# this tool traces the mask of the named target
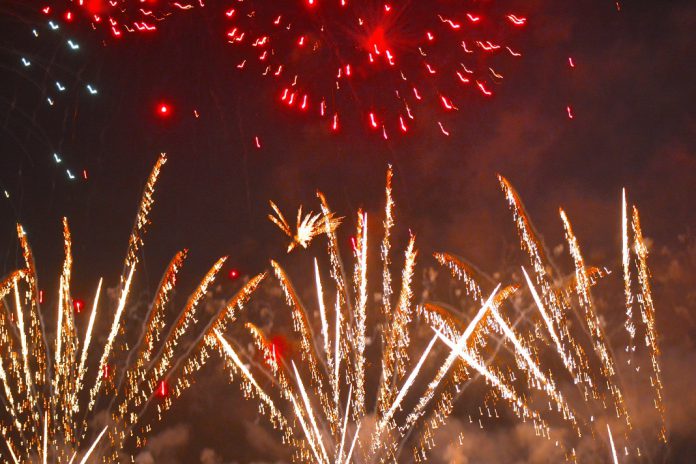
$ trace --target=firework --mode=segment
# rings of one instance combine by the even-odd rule
[[[24,230],[18,225],[19,240],[24,254],[25,267],[9,275],[0,285],[0,378],[6,412],[1,427],[5,448],[2,452],[6,462],[88,462],[99,457],[108,463],[124,459],[124,445],[143,446],[152,422],[160,417],[191,381],[189,375],[181,369],[196,345],[196,338],[190,348],[182,347],[183,337],[190,336],[206,291],[222,267],[225,258],[219,259],[204,277],[167,331],[168,305],[178,275],[186,256],[186,250],[177,253],[168,266],[145,316],[145,324],[136,340],[126,330],[124,318],[154,198],[155,186],[166,157],[161,154],[146,184],[129,242],[123,274],[118,287],[119,295],[115,309],[106,313],[100,302],[103,284],[100,279],[86,328],[76,317],[85,305],[71,294],[72,240],[67,220],[63,222],[65,258],[60,275],[54,333],[43,305],[44,295],[39,286],[32,253]],[[104,342],[96,333],[97,321],[113,313]],[[175,382],[178,388],[170,393],[169,384]],[[245,299],[247,285],[237,299]]]
[[[482,10],[480,4],[459,1],[413,2],[405,1],[375,2],[295,0],[291,2],[273,3],[246,0],[232,4],[223,14],[228,22],[226,38],[237,58],[236,65],[239,70],[256,73],[271,81],[270,87],[280,106],[302,118],[320,118],[328,131],[339,131],[342,125],[365,127],[385,138],[410,131],[412,127],[432,120],[433,127],[445,135],[449,135],[448,116],[464,110],[476,99],[492,97],[496,84],[502,83],[507,60],[522,56],[514,44],[518,33],[528,22],[521,14],[489,6]]]
[[[551,277],[555,271],[516,192],[502,176],[499,182],[513,211],[522,249],[531,261],[518,275],[519,283],[485,286],[490,281],[463,259],[448,253],[435,253],[435,260],[463,284],[464,293],[476,309],[466,321],[459,311],[442,303],[414,302],[413,278],[416,266],[415,238],[411,237],[405,247],[400,291],[393,290],[391,257],[394,204],[389,169],[387,179],[384,235],[381,244],[381,290],[378,298],[369,298],[368,267],[367,214],[358,211],[353,246],[353,274],[349,280],[338,245],[336,219],[323,195],[319,194],[322,216],[298,213],[298,232],[293,232],[274,203],[272,221],[291,239],[290,252],[299,244],[306,248],[321,235],[328,241],[329,286],[316,259],[314,265],[316,305],[304,304],[283,267],[273,260],[271,266],[290,309],[300,348],[297,359],[288,359],[259,327],[250,323],[245,324],[264,362],[258,364],[238,340],[218,330],[210,344],[216,344],[230,373],[238,377],[246,396],[258,398],[262,410],[282,432],[284,441],[294,447],[297,462],[370,462],[426,460],[436,443],[436,432],[454,413],[454,407],[469,384],[484,386],[485,400],[468,419],[482,427],[500,417],[497,404],[503,402],[520,422],[528,422],[540,438],[552,441],[567,460],[576,461],[580,456],[575,448],[584,436],[603,449],[605,459],[617,460],[618,449],[628,456],[642,456],[643,438],[633,430],[617,360],[606,334],[590,289],[610,272],[586,265],[566,213],[560,212],[574,269],[568,278]],[[632,217],[634,262],[637,267],[642,326],[635,328],[645,334],[656,408],[663,422],[657,436],[666,441],[656,328],[646,260],[646,250],[636,211]],[[369,333],[381,332],[379,362],[370,361]],[[628,272],[625,302],[630,307],[634,285]]]

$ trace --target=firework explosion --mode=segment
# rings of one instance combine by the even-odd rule
[[[244,1],[235,3],[224,13],[229,23],[226,38],[240,58],[237,63],[237,69],[258,73],[273,82],[272,86],[282,107],[302,118],[317,117],[324,120],[327,130],[338,131],[345,121],[365,127],[386,139],[395,134],[403,134],[429,119],[442,134],[450,135],[446,122],[448,114],[466,110],[473,98],[487,98],[493,95],[495,85],[502,82],[506,59],[522,56],[513,46],[518,30],[526,25],[527,18],[492,7],[480,12],[480,5],[470,2],[370,2],[297,0],[283,3]]]
[[[570,277],[558,280],[515,191],[502,176],[499,181],[513,212],[523,250],[530,260],[529,270],[523,266],[520,283],[483,290],[488,281],[463,259],[447,253],[435,253],[435,260],[463,284],[463,292],[476,308],[469,318],[447,304],[426,301],[414,303],[413,277],[416,267],[415,238],[411,236],[405,249],[400,290],[394,293],[390,258],[394,221],[390,170],[387,177],[384,235],[380,245],[382,285],[374,299],[368,297],[368,279],[367,214],[358,211],[356,235],[353,239],[353,279],[349,280],[339,250],[336,232],[339,222],[320,193],[321,215],[299,213],[295,233],[274,203],[271,219],[291,240],[288,253],[322,235],[328,240],[329,287],[317,259],[313,265],[316,305],[305,305],[282,266],[273,260],[271,266],[290,310],[300,349],[297,358],[291,360],[283,348],[254,323],[245,324],[263,361],[257,363],[238,338],[230,339],[221,329],[208,339],[209,347],[217,346],[231,375],[239,379],[245,396],[258,399],[260,409],[282,433],[284,443],[292,445],[296,462],[343,462],[426,461],[436,444],[437,430],[446,424],[463,392],[476,383],[484,388],[484,402],[469,414],[469,421],[482,428],[510,415],[498,409],[498,403],[508,404],[513,419],[530,424],[538,438],[551,441],[568,462],[582,460],[588,453],[575,451],[581,439],[587,436],[600,451],[593,459],[618,461],[618,454],[636,458],[645,455],[643,436],[633,428],[618,363],[603,328],[590,288],[610,272],[586,266],[566,213],[560,212],[575,270]],[[642,334],[651,368],[648,378],[660,422],[658,437],[666,442],[663,394],[658,357],[659,353],[644,242],[636,208],[629,219],[624,198],[624,271],[628,352],[635,352],[635,337]],[[370,347],[370,333],[381,333],[379,353]],[[413,347],[420,336],[430,340],[421,352]],[[640,320],[631,312],[634,305],[640,306]],[[523,286],[530,292],[526,298],[521,295]],[[318,314],[317,322],[310,319],[310,314]]]
[[[125,459],[124,446],[129,442],[137,448],[145,443],[153,418],[160,418],[190,383],[189,376],[181,368],[200,341],[202,335],[185,345],[182,341],[191,333],[198,316],[200,303],[225,262],[225,258],[219,259],[203,278],[172,324],[167,324],[169,302],[187,250],[177,253],[171,261],[146,312],[142,331],[135,341],[124,329],[124,318],[153,201],[155,184],[166,159],[162,154],[154,167],[146,185],[130,239],[123,273],[118,288],[119,295],[107,335],[103,342],[94,329],[105,310],[101,308],[102,280],[98,285],[87,324],[79,323],[78,315],[87,310],[87,303],[71,295],[72,241],[67,221],[63,222],[65,259],[60,277],[54,337],[42,309],[46,297],[39,287],[32,254],[25,231],[18,225],[19,240],[24,254],[25,268],[17,270],[4,279],[0,288],[0,378],[5,408],[1,429],[6,448],[3,452],[6,461],[21,462],[90,462],[99,457],[107,463]],[[216,316],[211,325],[225,314]]]

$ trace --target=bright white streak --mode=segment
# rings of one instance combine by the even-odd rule
[[[258,384],[250,371],[244,364],[229,343],[224,338],[218,329],[214,329],[214,333],[224,352],[230,360],[231,359],[247,380],[255,389],[261,400],[266,403],[272,412],[277,413],[278,410],[272,400]],[[297,410],[297,406],[293,396],[290,396]],[[299,415],[298,416],[302,424],[303,422],[303,418]],[[318,463],[322,461],[320,460],[317,456]]]
[[[433,327],[433,329],[441,340],[452,350],[457,350],[458,355],[468,363],[473,368],[486,378],[489,382],[499,389],[502,394],[503,398],[511,400],[519,407],[528,410],[524,404],[518,397],[503,381],[472,356],[469,351],[460,346],[449,339],[437,329]]]
[[[5,442],[9,450],[15,464],[20,464],[20,463],[17,457],[14,452],[12,447],[7,439],[8,438],[5,438]]]
[[[80,389],[85,372],[85,366],[87,358],[89,346],[91,342],[91,335],[97,313],[98,303],[103,282],[103,278],[100,278],[91,313],[86,332],[78,373],[78,383],[77,381],[78,390]]]
[[[100,388],[103,377],[102,373],[103,369],[107,362],[114,340],[118,333],[122,314],[124,310],[135,268],[135,263],[131,267],[121,295],[117,309],[107,341],[104,347],[104,351],[99,364],[99,370],[97,373],[97,378],[94,389],[91,392],[91,397],[89,407],[90,411],[96,401],[96,395]]]
[[[213,330],[225,353],[235,364],[242,372],[245,377],[255,388],[258,392],[262,400],[268,403],[275,410],[275,406],[270,398],[264,392],[248,369],[241,360],[228,342],[224,338],[217,328]]]
[[[27,384],[28,394],[30,394],[32,385],[30,369],[28,358],[28,350],[26,334],[23,311],[22,312],[17,281],[15,279],[14,289],[16,309],[17,312],[18,328],[20,335],[22,354],[24,364],[25,380]]]
[[[57,322],[57,327],[55,361],[57,367],[61,364],[60,357],[61,359],[62,341],[62,327],[63,323],[64,301],[63,297],[64,279],[62,275],[60,279],[59,290],[58,315]]]
[[[16,415],[14,399],[12,393],[12,391],[9,385],[7,375],[3,364],[1,356],[0,358],[0,380],[2,380],[5,393],[8,400],[12,415],[14,419],[16,427],[19,431],[21,429],[21,425],[18,420]]]
[[[44,414],[43,441],[43,454],[42,458],[44,464],[47,464],[48,444],[48,414],[46,411]]]
[[[341,321],[340,298],[339,294],[337,294],[335,310],[336,314],[335,331],[334,363],[334,402],[338,411],[339,403],[339,372],[341,359],[340,352],[340,325]]]
[[[308,427],[305,420],[300,407],[294,395],[290,393],[290,398],[292,402],[296,417],[298,419],[316,459],[319,464],[324,462],[321,458],[316,448],[315,439]]]
[[[390,408],[380,421],[377,427],[378,435],[384,427],[391,419],[396,410],[400,407],[400,405],[408,391],[413,384],[414,381],[426,359],[438,337],[434,335],[419,360],[402,387]]]
[[[499,324],[505,335],[513,344],[518,353],[522,356],[535,377],[543,384],[547,393],[558,402],[561,407],[569,409],[564,400],[562,395],[556,390],[555,386],[541,371],[538,365],[531,357],[527,348],[523,346],[515,334],[502,317],[496,307],[493,307],[491,311],[497,323]]]
[[[467,327],[465,331],[460,338],[457,344],[458,349],[465,346],[467,341],[473,333],[476,327],[481,320],[492,306],[491,304],[499,289],[502,284],[498,284],[475,317],[470,323]]]
[[[440,368],[434,379],[428,385],[426,392],[421,398],[411,413],[407,416],[406,421],[405,428],[410,428],[421,416],[426,406],[433,397],[437,388],[447,373],[454,362],[459,356],[457,352],[452,350],[445,362]],[[487,312],[501,284],[499,284],[469,324],[462,335],[459,340],[458,345],[465,346],[478,324]]]
[[[318,265],[316,257],[314,261],[315,267],[315,272],[317,296],[322,327],[322,334],[324,342],[324,348],[327,359],[330,358],[330,342],[328,334],[328,325],[321,281]]]
[[[461,356],[461,351],[463,354],[466,343],[480,321],[485,315],[490,307],[493,300],[499,289],[501,284],[498,284],[482,307],[478,314],[471,322],[462,336],[461,336],[456,344],[448,339],[437,329],[433,328],[443,341],[454,351]]]
[[[322,437],[317,425],[315,418],[315,415],[312,409],[310,401],[303,383],[295,364],[293,360],[292,364],[293,368],[298,384],[308,417],[316,435],[317,439],[323,455],[327,462],[329,462],[328,455],[324,446]]]
[[[618,464],[618,458],[613,439],[612,433],[609,424],[607,424],[607,429],[609,437],[611,448],[613,460],[614,464]]]
[[[96,439],[92,444],[85,455],[84,455],[79,464],[86,464],[88,461],[88,459],[96,447],[96,446],[103,436],[107,429],[107,427],[104,427],[103,429]]]
[[[574,363],[570,360],[562,346],[559,338],[554,328],[553,323],[544,306],[533,284],[524,267],[522,267],[522,270],[533,298],[552,338],[556,346],[558,352],[561,356],[565,365],[573,375],[574,372]]]
[[[359,423],[358,423],[352,443],[350,449],[346,458],[346,463],[348,464],[349,463],[358,437],[361,424]]]

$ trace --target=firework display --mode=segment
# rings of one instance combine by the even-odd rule
[[[531,261],[521,269],[522,282],[485,288],[480,276],[465,260],[449,253],[436,253],[434,258],[462,284],[465,295],[478,308],[467,321],[457,309],[438,302],[414,302],[415,238],[411,236],[405,248],[400,290],[394,292],[391,263],[394,210],[390,169],[387,175],[384,235],[380,245],[382,286],[372,299],[368,279],[368,229],[367,215],[359,210],[353,245],[354,266],[351,280],[341,257],[336,230],[341,219],[337,218],[320,192],[321,214],[298,214],[297,230],[294,234],[275,203],[270,218],[292,240],[288,253],[299,244],[305,249],[318,236],[328,241],[329,286],[316,259],[313,268],[316,302],[306,305],[281,264],[271,261],[273,272],[289,307],[300,349],[291,360],[262,329],[251,323],[245,324],[264,363],[252,363],[238,336],[233,339],[216,329],[209,345],[216,344],[233,379],[239,379],[245,396],[259,400],[259,408],[281,432],[284,442],[294,446],[296,462],[425,462],[436,444],[437,429],[445,426],[464,390],[472,383],[484,383],[486,390],[482,404],[468,418],[483,428],[505,415],[499,404],[506,404],[520,423],[530,423],[539,439],[552,441],[566,460],[617,458],[617,448],[632,458],[641,458],[641,436],[632,426],[615,355],[607,340],[590,289],[609,273],[605,270],[586,266],[566,213],[560,212],[575,270],[560,286],[551,276],[551,266],[513,187],[501,176],[500,183],[514,215],[522,249]],[[661,421],[656,436],[666,441],[663,399],[653,307],[645,254],[645,245],[636,209],[624,234],[624,253],[627,308],[635,301],[641,308],[641,322],[628,313],[634,332],[643,333],[653,373],[643,380],[653,386],[654,404]],[[575,447],[586,436],[600,443],[610,439],[603,456],[579,454]],[[376,327],[380,337],[378,362],[367,340]],[[414,350],[414,344],[429,332],[431,338],[422,351]],[[532,310],[520,310],[522,298],[529,298]],[[629,269],[634,262],[639,278],[634,282]]]
[[[146,184],[129,243],[123,274],[118,286],[118,297],[106,339],[94,331],[99,318],[109,317],[101,302],[103,281],[99,282],[92,304],[88,305],[71,294],[72,240],[67,220],[63,222],[65,258],[61,273],[55,313],[55,331],[50,325],[54,318],[48,315],[44,291],[40,290],[32,253],[24,228],[17,227],[26,266],[5,277],[0,288],[0,374],[5,412],[1,429],[5,447],[1,454],[6,462],[94,462],[98,457],[105,462],[119,462],[126,458],[125,443],[141,448],[151,425],[183,391],[190,378],[180,368],[197,343],[184,350],[180,342],[189,335],[200,311],[200,303],[225,262],[225,258],[219,259],[200,282],[172,324],[168,324],[168,308],[177,277],[186,257],[186,250],[176,254],[167,268],[145,316],[143,327],[136,339],[124,332],[124,318],[154,198],[155,185],[167,157],[161,154]],[[88,324],[78,323],[78,315],[87,309],[91,307]],[[235,301],[243,301],[247,294],[246,287]]]
[[[340,131],[343,124],[364,127],[386,139],[397,134],[405,134],[414,126],[433,127],[445,135],[450,135],[449,115],[466,110],[476,98],[490,98],[504,78],[507,61],[523,56],[515,44],[518,33],[527,23],[527,18],[517,12],[503,11],[497,8],[482,8],[480,3],[455,1],[421,2],[400,1],[386,2],[359,2],[347,0],[314,1],[306,0],[278,3],[247,0],[231,4],[224,14],[229,23],[225,38],[238,58],[236,66],[239,70],[257,73],[270,81],[279,105],[300,118],[321,118],[328,131]]]
[[[696,309],[696,220],[686,199],[696,196],[693,123],[688,102],[695,76],[694,2],[532,2],[489,0],[225,0],[5,0],[0,7],[0,143],[0,240],[4,240],[0,286],[0,462],[16,464],[297,462],[323,464],[424,463],[595,463],[690,462],[694,455]],[[128,194],[140,192],[134,221]]]

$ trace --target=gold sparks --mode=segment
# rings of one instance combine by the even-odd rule
[[[416,261],[415,237],[411,236],[404,250],[404,263],[401,272],[401,288],[396,296],[391,293],[390,237],[393,225],[394,203],[391,191],[391,169],[387,173],[385,236],[381,243],[382,269],[381,297],[370,299],[368,229],[368,216],[358,210],[353,243],[352,286],[347,285],[346,270],[338,245],[335,226],[330,225],[334,216],[324,196],[319,193],[323,216],[315,220],[323,226],[316,232],[326,237],[328,244],[329,280],[323,278],[320,261],[315,259],[313,271],[316,287],[318,320],[313,321],[309,316],[315,312],[301,302],[288,275],[278,262],[272,260],[271,265],[291,313],[300,348],[298,359],[291,360],[278,353],[259,328],[251,324],[247,325],[256,346],[263,354],[264,366],[255,366],[274,379],[272,391],[260,389],[253,373],[240,360],[240,354],[222,336],[218,340],[229,371],[242,375],[243,390],[259,398],[262,409],[283,432],[285,440],[295,447],[295,459],[299,462],[337,463],[350,462],[357,453],[361,462],[378,462],[395,459],[399,452],[401,440],[396,426],[403,418],[402,408],[412,400],[411,396],[418,388],[417,379],[425,368],[437,341],[435,336],[419,354],[415,364],[410,362],[412,318],[415,311],[412,288]],[[382,318],[382,373],[373,378],[368,353],[374,317]],[[277,415],[286,408],[293,412],[281,422]],[[379,393],[377,402],[369,389],[376,382]],[[372,424],[365,434],[358,435],[357,431],[365,429],[367,423]],[[335,305],[326,304],[327,296],[333,297]]]
[[[127,450],[143,443],[142,437],[172,401],[166,382],[176,382],[177,386],[190,384],[190,372],[180,368],[192,362],[191,351],[180,351],[181,341],[189,335],[198,317],[197,309],[226,258],[218,260],[200,283],[170,330],[166,333],[165,314],[177,274],[183,263],[185,252],[178,253],[167,268],[144,321],[142,334],[130,350],[124,323],[138,263],[137,255],[142,246],[154,200],[155,184],[167,157],[161,155],[149,176],[129,241],[125,271],[118,284],[118,298],[115,308],[102,309],[103,279],[99,280],[86,327],[82,329],[76,314],[82,311],[84,303],[74,298],[71,291],[72,257],[72,238],[67,220],[63,220],[64,252],[54,315],[55,331],[51,337],[40,310],[45,296],[38,289],[33,257],[25,231],[20,225],[17,229],[26,267],[12,273],[0,283],[0,371],[1,393],[10,421],[0,423],[5,448],[0,454],[16,463],[30,462],[38,456],[44,462],[68,463],[77,462],[120,462],[127,457]],[[112,314],[105,342],[96,344],[95,332],[99,315]],[[232,305],[242,304],[256,287],[248,284]],[[107,419],[107,426],[100,426],[99,432],[92,430],[96,415]],[[228,307],[212,321],[223,327],[222,321],[232,309]],[[154,398],[155,389],[163,384],[161,398]],[[12,294],[12,307],[5,304],[5,297]],[[156,401],[158,414],[150,414]],[[257,277],[249,282],[258,283]]]
[[[141,198],[140,204],[131,235],[129,239],[129,244],[124,267],[129,268],[138,262],[138,253],[143,244],[143,238],[149,224],[149,214],[154,203],[154,198],[155,186],[161,172],[162,168],[167,161],[166,155],[163,152],[158,158],[149,176]]]
[[[653,374],[650,381],[654,388],[655,400],[655,408],[660,412],[661,422],[660,437],[666,444],[667,438],[663,389],[659,360],[660,351],[658,343],[658,337],[655,319],[655,310],[650,283],[650,274],[647,262],[648,250],[642,232],[638,210],[634,205],[633,211],[632,224],[634,235],[634,251],[638,258],[638,277],[640,286],[641,296],[639,301],[641,310],[641,318],[646,330],[645,343],[650,349],[650,356]]]
[[[243,363],[242,358],[254,355],[232,345],[222,330],[215,332],[215,342],[231,374],[240,374],[245,395],[259,398],[260,406],[295,451],[296,462],[345,463],[352,457],[362,463],[399,461],[402,451],[410,449],[416,462],[425,461],[435,444],[436,432],[453,413],[457,400],[467,386],[481,378],[486,392],[478,414],[469,415],[470,422],[482,427],[499,416],[496,404],[501,401],[523,423],[529,423],[539,437],[553,441],[568,461],[578,460],[575,447],[582,437],[594,436],[598,417],[606,424],[613,458],[620,443],[627,454],[640,448],[631,443],[632,431],[616,359],[590,288],[610,271],[587,265],[566,213],[559,211],[573,268],[566,274],[550,260],[516,191],[504,177],[498,179],[512,212],[522,248],[530,262],[511,277],[515,282],[486,289],[482,283],[497,283],[461,257],[448,253],[434,253],[435,260],[458,281],[464,296],[479,309],[466,317],[460,310],[441,302],[413,302],[417,252],[412,234],[404,248],[399,291],[394,292],[392,250],[395,204],[392,193],[392,172],[390,167],[386,179],[386,202],[380,246],[381,288],[371,295],[367,213],[358,209],[352,243],[352,280],[342,259],[332,212],[325,197],[319,192],[322,215],[305,215],[299,208],[297,232],[292,231],[275,204],[271,203],[276,215],[269,218],[292,240],[288,252],[323,235],[328,244],[329,280],[321,274],[322,259],[314,259],[311,273],[315,282],[316,306],[305,306],[284,268],[276,260],[270,263],[290,312],[300,349],[296,359],[286,358],[259,327],[249,322],[246,326],[264,363]],[[663,394],[658,360],[659,348],[646,258],[647,252],[636,209],[630,222],[634,238],[633,248],[629,247],[629,223],[624,202],[622,262],[627,330],[633,331],[630,253],[635,254],[639,287],[638,298],[652,368],[650,380],[663,421],[660,437],[665,440]],[[624,426],[616,444],[609,424],[612,418],[623,418]],[[421,338],[423,326],[432,329],[430,341],[424,344]],[[263,389],[257,379],[260,374],[270,381],[270,388]],[[379,362],[372,361],[374,343],[379,342]]]
[[[67,220],[63,221],[64,257],[52,314],[45,322],[32,252],[24,228],[16,227],[25,264],[0,281],[0,391],[6,411],[0,424],[3,460],[18,463],[33,460],[62,463],[128,460],[127,451],[142,445],[151,427],[193,383],[194,376],[216,351],[232,380],[239,381],[244,397],[258,401],[259,409],[280,432],[295,461],[323,463],[425,461],[436,444],[437,432],[453,414],[459,398],[471,384],[483,395],[477,413],[470,411],[469,422],[483,428],[499,417],[500,404],[512,418],[530,426],[539,437],[553,441],[569,461],[577,459],[575,447],[583,437],[599,435],[597,424],[606,425],[609,440],[600,441],[616,463],[619,449],[628,457],[637,449],[618,363],[601,306],[593,298],[592,289],[610,271],[588,266],[566,213],[559,211],[572,269],[564,271],[550,259],[516,191],[504,177],[498,179],[511,210],[526,262],[508,277],[495,273],[495,280],[462,258],[449,253],[434,253],[435,261],[454,278],[458,304],[427,300],[430,291],[419,292],[416,237],[409,233],[398,253],[393,252],[396,204],[393,196],[391,167],[387,170],[381,241],[371,240],[380,224],[360,208],[355,216],[349,263],[338,241],[340,222],[321,193],[317,194],[321,213],[304,214],[300,206],[294,231],[273,202],[271,219],[291,240],[288,253],[325,239],[327,248],[306,266],[306,275],[315,282],[307,305],[293,282],[291,266],[272,259],[269,272],[251,277],[228,302],[197,331],[205,297],[225,264],[225,256],[215,261],[177,314],[169,314],[173,292],[188,251],[182,250],[172,258],[134,336],[127,334],[125,319],[132,306],[131,295],[137,285],[139,257],[154,201],[155,185],[167,157],[161,155],[148,178],[129,241],[123,274],[117,283],[114,307],[105,308],[103,279],[97,283],[87,322],[76,316],[76,300],[72,295],[73,241]],[[659,438],[666,442],[664,394],[659,361],[660,349],[647,257],[648,249],[636,207],[629,211],[624,193],[622,215],[623,325],[628,333],[629,363],[650,362],[652,369],[645,369],[661,420]],[[262,324],[246,323],[244,335],[230,336],[230,328],[269,275],[288,309],[297,350],[284,351]],[[379,262],[372,262],[371,243],[379,243]],[[635,346],[637,337],[644,337],[645,347]]]

